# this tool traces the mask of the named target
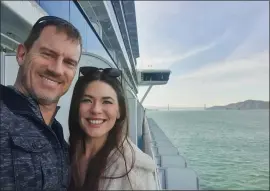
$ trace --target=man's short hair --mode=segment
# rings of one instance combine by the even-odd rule
[[[61,18],[53,16],[45,16],[38,19],[38,20],[33,26],[31,31],[28,37],[24,43],[25,46],[28,51],[32,48],[33,44],[39,37],[43,29],[47,26],[55,26],[57,31],[66,33],[69,39],[74,40],[79,42],[81,49],[82,52],[82,38],[78,29],[69,22]]]

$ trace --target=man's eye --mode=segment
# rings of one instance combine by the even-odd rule
[[[65,63],[69,65],[74,67],[75,66],[77,65],[73,62],[69,61],[65,61]]]
[[[51,57],[53,56],[49,53],[43,52],[42,54],[47,57]]]

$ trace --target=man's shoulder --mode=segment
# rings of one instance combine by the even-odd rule
[[[8,86],[6,86],[2,84],[0,84],[0,89],[4,91],[9,90],[10,90],[12,89]]]
[[[0,89],[4,88],[8,88],[2,84],[0,84]]]
[[[18,95],[9,87],[1,84],[0,84],[0,100],[5,102],[6,101],[13,100],[14,102],[14,96]]]
[[[3,104],[5,106],[8,108],[12,111],[17,110],[19,108],[27,108],[29,107],[29,103],[21,96],[17,93],[16,92],[15,90],[8,86],[5,86],[1,84],[0,87],[0,97],[1,109]]]
[[[8,87],[1,84],[0,85],[0,92],[1,98],[0,96],[1,101],[3,97],[2,95],[4,95],[9,92],[9,88]]]
[[[2,113],[6,113],[2,110],[6,109],[7,101],[9,100],[13,100],[10,97],[12,96],[12,92],[10,91],[13,91],[9,88],[1,84],[0,85],[0,102],[1,108],[0,112]]]

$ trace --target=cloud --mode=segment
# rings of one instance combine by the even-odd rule
[[[176,41],[171,34],[178,31],[175,29],[175,25],[173,25],[174,21],[172,21],[172,18],[179,18],[179,12],[185,9],[185,3],[180,1],[135,1],[136,16],[137,24],[137,31],[139,40],[140,52],[141,57],[150,56],[156,56],[157,52],[160,55],[165,56],[171,53],[171,48],[178,49],[178,46],[174,42]],[[172,46],[173,43],[176,46]],[[166,7],[166,9],[163,8]]]
[[[163,86],[154,86],[148,95],[144,102],[144,105],[159,106],[165,106],[168,104],[183,107],[203,107],[204,103],[208,106],[217,105],[223,105],[223,104],[241,101],[248,99],[269,100],[269,50],[249,56],[244,59],[239,59],[228,62],[217,63],[208,67],[203,68],[199,70],[189,74],[181,76],[176,76],[171,78],[167,85]],[[139,98],[143,95],[144,91],[140,91]]]
[[[235,102],[247,99],[256,99],[269,100],[269,2],[183,2],[172,1],[170,2],[144,2],[136,1],[137,21],[138,32],[140,51],[137,68],[148,68],[149,64],[153,68],[168,68],[172,70],[171,78],[167,85],[161,86],[154,86],[145,100],[144,105],[156,105],[165,106],[168,104],[173,105],[198,107],[207,104],[208,106],[215,105],[222,105],[228,103]],[[146,87],[139,87],[139,97],[144,94]]]
[[[158,57],[160,56],[154,57],[148,57],[140,58],[137,60],[138,66],[138,68],[144,69],[149,67],[158,68],[167,69],[173,64],[189,57],[194,56],[197,54],[209,49],[213,48],[216,44],[217,43],[213,42],[205,46],[196,48],[188,52],[182,54],[178,54],[165,56]]]
[[[245,76],[249,73],[256,72],[257,70],[265,72],[270,72],[266,69],[269,68],[269,50],[268,52],[267,50],[262,52],[253,54],[253,55],[243,58],[235,60],[228,61],[224,61],[220,63],[215,63],[189,74],[177,77],[174,79],[187,80],[185,79],[200,78],[209,79],[210,77],[211,81],[214,78],[219,79],[224,75],[229,75],[235,73],[239,74],[241,76]]]
[[[228,56],[227,60],[244,57],[245,56],[251,54],[249,53],[257,52],[265,50],[269,50],[269,7],[264,7],[257,13],[256,14],[256,19],[253,19],[253,23],[249,29],[249,32],[244,41],[236,47],[229,57]]]

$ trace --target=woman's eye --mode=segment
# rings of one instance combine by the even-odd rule
[[[89,99],[82,99],[81,102],[86,103],[87,102],[91,102],[89,103],[93,102]]]
[[[113,103],[109,101],[105,101],[102,103],[107,104],[111,104]]]

